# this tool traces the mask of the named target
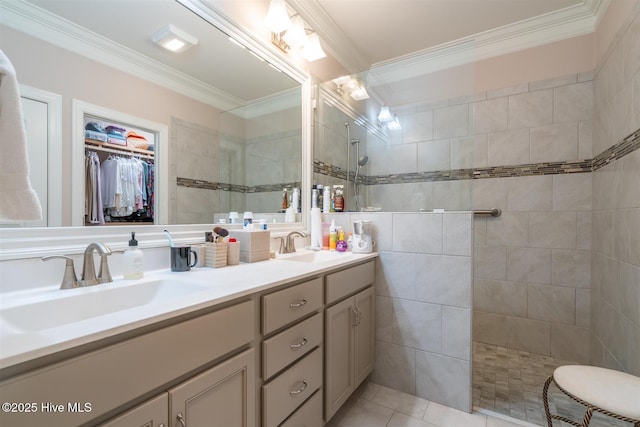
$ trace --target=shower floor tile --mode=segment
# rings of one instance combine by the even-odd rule
[[[473,343],[473,401],[474,407],[488,410],[542,426],[546,426],[546,418],[542,398],[543,384],[558,366],[576,363],[551,357],[477,342]],[[552,385],[549,390],[549,401],[551,412],[580,422],[585,412],[584,407],[571,399]],[[599,414],[595,414],[589,427],[624,427],[630,424]],[[554,420],[554,426],[569,426],[569,424]]]

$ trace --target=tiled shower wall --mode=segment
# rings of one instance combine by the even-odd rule
[[[302,151],[300,108],[290,108],[252,117],[248,119],[228,113],[221,113],[221,120],[224,132],[172,117],[170,128],[170,182],[178,184],[169,186],[169,206],[175,207],[169,211],[169,224],[210,223],[214,221],[214,213],[226,218],[231,210],[240,212],[247,211],[273,213],[280,212],[283,188],[301,187]]]
[[[504,212],[500,218],[475,218],[474,261],[474,340],[580,361],[588,360],[588,338],[589,334],[592,180],[589,166],[576,166],[583,160],[592,158],[593,96],[592,73],[587,72],[539,82],[535,82],[416,107],[398,112],[403,130],[391,134],[391,143],[366,142],[371,164],[366,173],[381,181],[384,173],[395,184],[366,185],[367,206],[380,206],[385,211],[412,211],[438,208],[461,210],[501,208]],[[446,176],[465,170],[483,170],[495,178],[446,180]],[[441,171],[435,180],[422,182],[413,175],[422,171]],[[513,176],[500,171],[516,165],[525,165]],[[561,166],[549,172],[548,162],[559,162]]]
[[[379,255],[376,274],[376,361],[371,380],[382,385],[465,411],[471,411],[471,366],[472,224],[472,213],[452,213],[344,213],[325,216],[325,221],[335,218],[337,224],[350,231],[352,221],[368,219],[373,222],[373,235]]]
[[[631,153],[593,172],[593,243],[591,305],[592,318],[591,329],[591,363],[640,375],[640,148]],[[594,153],[599,153],[609,148],[631,133],[640,129],[640,3],[621,30],[598,67],[594,82],[595,108]]]

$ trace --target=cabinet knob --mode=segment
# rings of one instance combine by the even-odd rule
[[[290,308],[298,308],[303,306],[308,303],[306,299],[302,299],[302,300],[296,303],[290,303]]]
[[[290,395],[296,395],[302,393],[308,386],[308,384],[306,380],[303,380],[302,383],[301,387],[295,390],[291,390],[290,393]]]
[[[306,337],[302,337],[304,338],[298,343],[294,344],[290,344],[290,348],[295,349],[299,348],[307,344],[307,339]]]

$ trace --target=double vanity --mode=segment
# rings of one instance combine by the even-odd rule
[[[181,273],[155,271],[136,281],[119,280],[90,287],[65,290],[51,288],[26,291],[4,296],[0,316],[1,323],[0,396],[4,405],[0,417],[0,425],[22,426],[43,425],[57,426],[92,425],[115,427],[194,427],[198,426],[241,427],[319,427],[329,420],[374,367],[374,279],[376,254],[301,251],[273,260],[218,269],[201,268]]]

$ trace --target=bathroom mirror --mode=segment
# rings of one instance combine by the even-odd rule
[[[168,126],[167,170],[156,171],[169,188],[161,203],[169,205],[167,217],[156,224],[192,224],[213,223],[215,214],[225,215],[229,210],[277,213],[283,185],[303,185],[303,156],[310,137],[302,130],[306,120],[303,109],[310,92],[305,85],[306,75],[266,48],[263,43],[217,12],[208,2],[197,0],[155,0],[151,9],[147,1],[114,2],[107,0],[82,1],[66,0],[30,0],[3,3],[0,21],[0,46],[14,62],[21,84],[62,95],[62,182],[60,193],[48,195],[62,201],[62,226],[78,226],[71,206],[81,205],[74,194],[78,172],[71,159],[78,148],[70,143],[78,129],[71,129],[72,101],[78,100]],[[245,160],[268,152],[268,158],[286,157],[289,174],[284,182],[262,182],[262,189],[280,188],[246,204],[244,195],[256,193],[255,186],[247,185],[245,176],[249,169],[256,169]],[[199,41],[193,48],[179,54],[170,53],[151,42],[152,35],[169,24],[188,32]],[[281,112],[288,121],[270,129],[261,129],[260,135],[255,134],[256,122],[271,120]],[[233,138],[225,127],[230,116],[234,116]],[[242,152],[244,157],[229,162],[231,151]],[[73,66],[76,60],[89,61],[85,68]],[[258,137],[268,141],[268,149],[260,145]],[[275,138],[286,138],[284,144],[273,144]],[[229,140],[243,147],[229,147]],[[146,83],[136,85],[134,79],[142,79]],[[266,200],[262,206],[255,200]],[[234,39],[240,46],[229,41]]]

